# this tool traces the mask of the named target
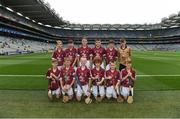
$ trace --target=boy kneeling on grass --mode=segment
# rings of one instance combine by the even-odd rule
[[[104,79],[105,70],[101,67],[102,61],[102,59],[101,58],[96,56],[93,61],[93,62],[95,66],[92,70],[91,68],[91,73],[92,89],[92,95],[93,93],[95,100],[96,98],[96,101],[100,102],[104,99],[105,95]]]
[[[90,97],[91,95],[90,88],[90,69],[88,69],[86,65],[87,61],[87,58],[85,57],[81,57],[80,60],[81,66],[77,68],[76,72],[77,90],[76,97],[78,101],[81,101],[81,98],[84,93],[85,101],[86,102],[84,103],[89,104],[93,101],[92,100]]]
[[[68,58],[65,58],[64,66],[61,70],[60,77],[60,82],[62,90],[63,98],[63,102],[65,103],[69,101],[70,100],[72,100],[73,96],[73,89],[72,87],[75,81],[75,71],[73,67],[72,65],[71,67],[71,59],[67,57]]]
[[[136,79],[136,72],[132,67],[132,65],[131,60],[127,60],[126,63],[126,68],[124,68],[121,72],[121,87],[120,85],[121,90],[121,94],[123,97],[125,101],[126,99],[128,103],[133,103],[133,92],[134,82]]]
[[[46,73],[46,77],[49,81],[48,86],[48,96],[50,100],[54,100],[53,99],[54,94],[58,100],[59,98],[61,93],[60,88],[60,81],[59,83],[60,72],[58,68],[57,69],[58,63],[58,61],[56,60],[52,60],[52,68],[49,68],[47,74]]]

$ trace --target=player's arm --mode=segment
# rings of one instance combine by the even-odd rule
[[[50,69],[49,69],[46,74],[46,79],[50,80],[52,77],[50,74]]]
[[[53,79],[58,80],[59,78],[59,76],[57,76],[52,73],[50,75]]]
[[[99,83],[99,85],[103,83],[105,78],[103,76],[101,80],[102,81],[97,82],[98,85]]]
[[[101,84],[104,82],[105,78],[105,69],[102,73],[103,77],[102,77],[100,82],[98,83]]]
[[[73,79],[70,85],[70,87],[72,87],[75,81],[75,79],[76,73],[74,69],[73,70],[72,75]]]
[[[73,77],[73,79],[69,87],[69,88],[72,87],[75,82],[75,77]]]
[[[60,77],[60,85],[63,90],[65,90],[64,87],[62,77]]]
[[[136,73],[137,72],[133,71],[130,76],[132,80],[136,80]]]
[[[90,70],[92,68],[93,64],[93,50],[94,49],[90,48]]]
[[[52,61],[53,60],[57,59],[55,50],[52,54],[51,59],[52,57]]]
[[[62,72],[61,71],[59,79],[60,81],[60,85],[64,91],[63,79],[63,77],[64,77]]]
[[[113,77],[110,76],[109,77],[106,70],[105,75],[105,79],[109,80]]]
[[[123,81],[127,79],[129,75],[128,73],[126,76],[125,75],[124,77],[122,71],[123,73],[123,69],[121,72],[121,78],[122,80],[120,81]]]
[[[77,53],[77,65],[80,66],[80,52],[78,48]]]
[[[119,71],[119,76],[116,86],[117,90],[120,85],[121,79],[120,75],[121,75]]]
[[[75,49],[76,51],[75,59],[72,65],[74,68],[74,66],[78,59],[78,56],[77,49]]]

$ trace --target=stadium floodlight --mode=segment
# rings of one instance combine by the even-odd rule
[[[63,27],[56,26],[53,28],[61,29]]]
[[[53,27],[50,25],[44,25],[47,27]]]
[[[17,15],[22,16],[23,16],[21,13],[17,12]]]
[[[138,28],[135,30],[145,30],[142,28]]]
[[[6,8],[6,9],[12,12],[14,12],[11,8],[7,7]]]
[[[177,25],[173,25],[175,26],[170,26],[170,28],[175,28],[180,26]]]
[[[38,22],[39,25],[44,25],[40,22]]]
[[[31,19],[29,17],[24,17],[29,20]]]
[[[32,20],[32,22],[37,22],[34,20]]]
[[[65,27],[63,28],[68,30],[73,28],[68,27]]]

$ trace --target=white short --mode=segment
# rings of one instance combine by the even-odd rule
[[[88,59],[86,64],[87,68],[91,69],[90,68],[90,59],[89,61]],[[81,62],[79,64],[81,67]]]
[[[105,90],[104,86],[92,86],[93,94],[96,98],[98,94],[98,92],[97,88],[99,88],[99,94],[100,96],[104,96],[105,94]]]
[[[77,87],[77,89],[76,96],[81,97],[83,93],[87,96],[89,96],[90,93],[88,92],[89,90],[89,85],[88,84],[83,86],[82,85],[82,90],[81,88],[78,84]]]
[[[120,91],[121,89],[121,95],[126,96],[126,97],[129,96],[129,87],[127,87],[121,86],[120,89],[121,87]],[[133,88],[131,88],[132,95],[133,97]]]
[[[59,88],[55,90],[53,90],[53,91],[49,89],[48,92],[48,94],[51,93],[51,95],[59,95],[61,91],[60,92],[60,88]]]
[[[72,86],[66,93],[69,95],[67,96],[72,96],[73,95],[73,91]],[[65,93],[62,89],[62,94],[65,95]]]
[[[117,98],[117,94],[114,88],[114,86],[110,86],[106,88],[106,97],[109,98],[114,97],[112,98]]]

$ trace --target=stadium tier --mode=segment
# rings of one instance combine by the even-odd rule
[[[19,0],[14,1],[6,0],[1,0],[0,9],[0,35],[10,37],[31,40],[53,43],[57,40],[61,39],[65,45],[68,39],[73,39],[78,46],[82,37],[87,37],[90,44],[94,44],[94,39],[100,38],[103,44],[107,44],[108,40],[111,39],[115,40],[116,44],[118,44],[120,38],[125,38],[132,47],[136,50],[179,50],[180,38],[180,14],[172,15],[168,18],[163,18],[161,23],[155,24],[136,24],[132,25],[128,24],[120,25],[122,24],[72,24],[59,18],[56,14],[52,12],[44,2],[40,0],[29,0],[25,1]],[[52,22],[50,22],[51,20],[49,16],[57,18]],[[40,12],[45,14],[41,16],[38,15]],[[31,9],[36,10],[36,15]],[[48,19],[43,21],[43,17],[44,18]],[[26,7],[26,5],[27,4],[30,6]],[[49,9],[43,9],[47,7]]]
[[[38,53],[47,52],[54,49],[55,46],[52,44],[44,42],[29,40],[17,38],[7,37],[0,37],[0,55],[6,55],[19,54],[34,53]]]

